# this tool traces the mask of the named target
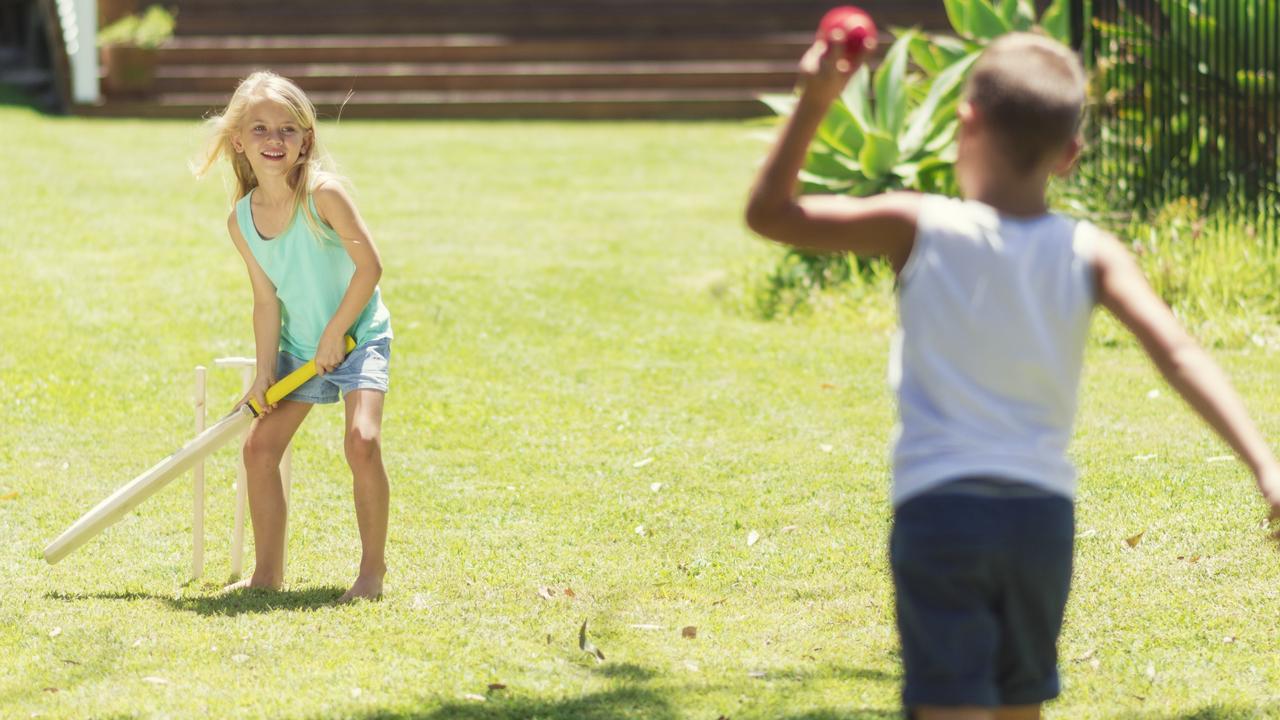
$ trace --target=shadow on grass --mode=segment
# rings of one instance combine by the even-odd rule
[[[796,715],[784,715],[777,720],[880,720],[884,717],[890,717],[894,720],[900,720],[907,716],[900,710],[874,710],[868,707],[862,707],[857,710],[812,710]]]
[[[595,674],[613,680],[618,687],[567,698],[542,698],[523,695],[517,690],[492,690],[482,697],[464,700],[447,701],[438,705],[433,702],[421,709],[374,709],[356,717],[360,720],[528,720],[601,720],[623,718],[658,720],[689,716],[679,698],[689,692],[700,693],[734,691],[726,684],[699,685],[695,688],[679,689],[660,681],[666,676],[660,671],[637,664],[608,662],[592,670]],[[836,666],[819,666],[811,668],[777,670],[751,681],[756,682],[776,681],[795,682],[817,679],[845,679],[884,682],[897,681],[897,675],[877,670]],[[822,708],[780,716],[777,720],[883,720],[903,717],[898,709],[860,708]],[[740,711],[725,708],[724,717],[736,716]],[[745,714],[753,716],[748,704]],[[325,716],[309,716],[317,720]]]
[[[338,586],[319,586],[283,591],[248,589],[232,592],[190,597],[177,597],[138,592],[47,593],[45,598],[72,602],[94,600],[115,600],[128,601],[151,600],[162,602],[176,610],[191,612],[205,616],[232,616],[255,613],[299,611],[312,610],[333,605],[346,589]]]
[[[1250,720],[1261,717],[1275,717],[1280,710],[1280,704],[1274,703],[1268,703],[1263,705],[1247,707],[1221,705],[1217,704],[1203,707],[1190,712],[1137,714],[1132,713],[1110,716],[1115,720]]]
[[[491,692],[484,702],[476,701],[450,702],[429,710],[415,711],[398,711],[376,710],[358,717],[362,720],[526,720],[533,718],[540,720],[614,720],[620,718],[634,718],[646,720],[666,720],[688,715],[664,691],[630,686],[559,700],[502,696]],[[783,716],[777,720],[881,720],[904,717],[898,710],[864,709],[823,709]],[[726,710],[724,717],[732,717],[732,711]]]

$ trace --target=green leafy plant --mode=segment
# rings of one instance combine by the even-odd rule
[[[896,39],[874,73],[865,65],[855,73],[841,98],[834,103],[818,131],[800,176],[803,193],[841,193],[861,196],[902,189],[953,195],[959,193],[955,178],[957,108],[968,72],[990,40],[1010,32],[1031,30],[1038,25],[1032,0],[943,0],[955,35],[928,35],[915,30],[896,30]],[[762,292],[768,297],[789,297],[791,308],[803,303],[806,292],[834,286],[870,272],[871,265],[859,259],[838,255],[816,255],[790,249],[770,274]],[[1065,43],[1069,38],[1067,0],[1055,0],[1038,20],[1041,30]],[[792,95],[768,95],[761,99],[780,116],[790,115],[797,101]]]
[[[101,30],[98,35],[98,45],[104,47],[114,47],[119,46],[152,49],[159,48],[172,38],[176,24],[175,14],[159,5],[151,5],[141,14],[133,14],[122,17]]]

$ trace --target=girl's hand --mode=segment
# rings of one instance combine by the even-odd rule
[[[275,378],[269,375],[257,375],[254,380],[249,390],[237,405],[243,405],[249,403],[251,399],[256,400],[258,407],[262,408],[261,415],[269,414],[275,407],[275,405],[268,405],[266,401],[266,390],[276,383]]]
[[[831,32],[831,43],[820,39],[814,43],[801,59],[799,71],[799,84],[802,94],[802,100],[806,98],[826,104],[833,102],[842,92],[852,75],[862,63],[861,58],[867,54],[862,52],[852,61],[845,57],[844,48],[845,33],[841,28]]]
[[[345,358],[345,337],[341,334],[324,333],[320,339],[315,357],[315,364],[318,375],[323,375],[338,367]]]

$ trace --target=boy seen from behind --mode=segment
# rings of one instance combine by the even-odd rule
[[[890,380],[897,392],[900,417],[893,449],[893,525],[890,554],[904,667],[903,704],[915,719],[1039,718],[1041,704],[1060,693],[1056,651],[1071,574],[1076,473],[1067,455],[1089,322],[1094,306],[1103,305],[1131,330],[1168,382],[1237,453],[1253,474],[1273,517],[1280,517],[1280,466],[1222,371],[1189,336],[1149,285],[1123,243],[1089,223],[1049,212],[1045,192],[1050,177],[1069,172],[1081,147],[1078,131],[1085,95],[1085,74],[1073,52],[1046,37],[1018,32],[993,42],[972,69],[959,110],[957,177],[965,199],[897,192],[864,198],[796,195],[797,177],[818,126],[856,68],[833,43],[817,42],[800,61],[801,98],[758,175],[745,216],[751,229],[772,240],[806,249],[887,258],[897,274],[900,327],[890,359]]]

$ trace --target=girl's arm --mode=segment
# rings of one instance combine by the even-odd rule
[[[266,414],[275,407],[267,405],[265,398],[266,390],[276,381],[275,372],[278,353],[281,327],[280,309],[275,287],[252,254],[239,228],[234,210],[228,220],[228,231],[247,268],[253,291],[253,324],[255,339],[256,371],[254,383],[245,399],[255,398]]]
[[[317,187],[313,194],[321,219],[334,228],[355,265],[355,271],[341,302],[322,334],[317,351],[316,362],[317,373],[322,375],[338,366],[345,357],[345,334],[355,322],[373,295],[382,272],[381,260],[370,233],[349,196],[338,182],[326,182]]]
[[[913,245],[920,198],[913,193],[891,193],[865,198],[831,195],[797,197],[797,177],[804,164],[809,145],[832,103],[846,85],[856,66],[843,59],[841,48],[818,41],[805,55],[800,66],[801,98],[761,169],[751,193],[746,212],[746,222],[752,230],[775,241],[812,250],[831,252],[851,251],[861,256],[887,256],[897,271],[904,265]]]
[[[1093,249],[1099,302],[1133,333],[1167,381],[1188,403],[1233,449],[1251,470],[1266,501],[1271,507],[1272,517],[1280,517],[1280,465],[1261,434],[1250,418],[1242,401],[1219,366],[1186,332],[1168,307],[1151,288],[1133,256],[1119,240],[1106,233],[1098,233]]]

